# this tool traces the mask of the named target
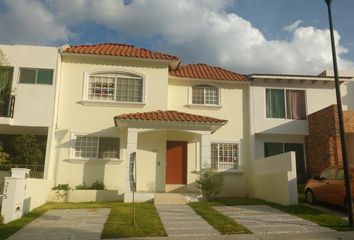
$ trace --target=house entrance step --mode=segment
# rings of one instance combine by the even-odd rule
[[[185,194],[177,193],[155,193],[154,197],[154,201],[155,205],[186,205],[186,199]]]

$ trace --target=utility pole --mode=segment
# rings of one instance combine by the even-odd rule
[[[353,228],[354,227],[353,222],[353,205],[352,198],[351,183],[347,153],[346,145],[345,132],[343,117],[342,105],[340,87],[338,73],[337,61],[335,45],[334,38],[332,18],[331,9],[331,4],[332,0],[325,0],[326,4],[327,4],[329,21],[332,52],[335,85],[337,104],[338,114],[341,145],[343,164],[344,173],[345,179],[346,201],[347,201],[346,206],[347,206],[349,226]]]

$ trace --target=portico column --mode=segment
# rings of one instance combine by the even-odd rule
[[[206,133],[202,133],[200,139],[200,163],[201,163],[200,167],[201,169],[210,168],[211,166],[211,136],[210,132],[204,132]]]
[[[130,157],[132,153],[136,153],[137,149],[137,143],[138,131],[135,129],[129,129],[128,127],[127,138],[127,149],[125,163],[125,193],[131,192],[132,190],[130,185],[129,174],[130,174],[129,169],[129,165]]]

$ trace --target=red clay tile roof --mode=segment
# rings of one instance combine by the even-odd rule
[[[224,120],[210,117],[191,114],[183,112],[173,111],[163,111],[160,110],[156,111],[148,112],[136,113],[124,114],[114,117],[114,119],[123,120],[137,120],[158,121],[165,121],[184,122],[188,122],[209,123],[226,123],[227,121],[228,120]]]
[[[246,75],[241,74],[237,73],[218,67],[211,66],[206,64],[202,64],[198,63],[200,64],[192,64],[181,66],[179,66],[176,70],[172,71],[170,71],[170,75],[177,77],[186,78],[208,79],[217,80],[235,81],[248,82],[249,80]]]
[[[175,56],[163,53],[153,51],[142,48],[138,48],[132,45],[121,44],[109,43],[104,43],[102,44],[88,45],[84,45],[70,46],[64,50],[65,53],[88,54],[102,55],[117,56],[125,57],[146,58],[150,59],[169,60],[179,60],[179,58]]]

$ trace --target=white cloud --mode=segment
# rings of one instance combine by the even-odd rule
[[[60,40],[67,40],[71,34],[67,27],[57,23],[52,13],[45,9],[45,7],[40,1],[22,0],[4,0],[3,3],[8,10],[0,15],[0,42],[5,43],[16,43],[39,44],[46,44]]]
[[[64,0],[58,1],[46,0],[43,4],[28,0],[21,0],[20,3],[30,5],[36,13],[35,22],[35,28],[30,21],[26,21],[20,16],[24,10],[19,6],[10,8],[6,15],[0,15],[0,31],[5,27],[1,20],[7,20],[6,25],[11,26],[17,25],[28,32],[37,31],[35,35],[48,42],[65,41],[70,33],[69,29],[77,26],[81,23],[93,23],[104,26],[117,32],[117,39],[128,38],[142,38],[154,43],[155,50],[162,50],[182,57],[184,62],[203,62],[220,66],[244,73],[261,72],[286,73],[318,73],[327,68],[331,68],[331,54],[328,30],[322,30],[311,27],[299,27],[301,19],[286,28],[293,29],[291,40],[276,41],[266,39],[261,31],[255,27],[248,21],[235,14],[226,11],[230,4],[238,4],[231,0],[222,0],[218,1],[210,0],[135,0],[126,6],[122,0]],[[340,36],[336,31],[336,41],[338,56],[338,63],[341,68],[354,68],[354,63],[346,60],[340,56],[348,50],[339,45]],[[28,34],[20,35],[18,30],[10,33],[12,39],[31,41],[39,41],[38,38]],[[14,1],[6,0],[7,5],[11,6],[15,5]],[[1,36],[0,41],[4,42],[5,37]],[[20,17],[21,21],[17,22],[16,18]],[[86,39],[82,39],[83,44]]]
[[[289,25],[283,27],[283,30],[286,31],[292,32],[298,28],[303,21],[301,20],[296,20],[295,22]]]

